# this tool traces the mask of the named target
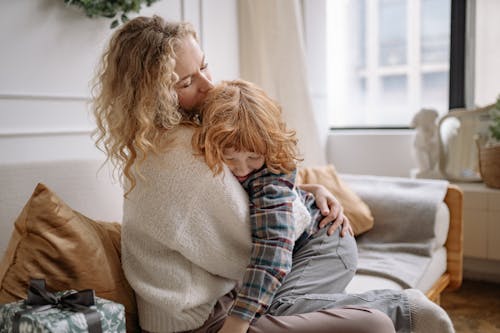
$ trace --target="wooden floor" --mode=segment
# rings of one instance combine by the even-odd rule
[[[442,294],[441,305],[449,314],[454,324],[457,333],[500,333],[500,284],[468,280],[464,280],[462,286],[459,290]]]

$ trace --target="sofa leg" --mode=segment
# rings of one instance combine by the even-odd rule
[[[427,298],[438,305],[440,305],[441,299],[441,293],[433,293],[431,295],[427,294],[426,296],[429,297]]]
[[[429,299],[439,305],[441,300],[441,295],[442,291],[446,289],[450,282],[450,277],[449,273],[444,273],[438,280],[426,294]]]

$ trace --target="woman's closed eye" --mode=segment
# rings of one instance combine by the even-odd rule
[[[190,77],[178,83],[178,88],[182,89],[185,88],[189,88],[192,84],[193,78]],[[203,72],[207,70],[208,68],[208,63],[204,63],[200,68],[200,71]]]
[[[190,78],[189,80],[185,80],[179,83],[178,86],[180,88],[187,88],[192,84],[192,80]]]

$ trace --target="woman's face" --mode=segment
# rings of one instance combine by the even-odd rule
[[[176,61],[175,72],[179,77],[179,81],[175,87],[181,108],[187,111],[197,110],[206,97],[206,93],[213,87],[211,75],[203,52],[202,52],[198,43],[192,36],[187,36],[179,46],[176,53]]]

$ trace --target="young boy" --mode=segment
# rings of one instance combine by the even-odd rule
[[[294,186],[298,158],[296,132],[287,128],[281,117],[281,108],[258,87],[245,81],[225,81],[210,91],[201,110],[201,127],[197,129],[192,142],[194,148],[204,155],[208,166],[217,174],[227,165],[248,193],[250,205],[250,219],[252,238],[252,253],[241,286],[220,332],[246,332],[251,321],[263,314],[287,314],[287,308],[297,306],[305,312],[342,306],[374,307],[390,315],[399,331],[405,331],[410,324],[411,313],[411,332],[454,332],[452,323],[445,311],[431,301],[418,289],[409,289],[401,292],[387,290],[371,291],[379,296],[365,298],[344,294],[345,288],[354,275],[357,264],[357,249],[355,239],[350,235],[341,238],[338,230],[331,236],[317,229],[321,216],[312,195],[302,191]]]
[[[253,244],[251,258],[236,300],[230,314],[249,321],[265,312],[286,275],[290,272],[295,243],[307,238],[318,230],[317,222],[321,217],[320,211],[315,207],[314,196],[295,187],[296,166],[299,160],[295,131],[288,129],[281,117],[281,107],[267,96],[265,92],[253,84],[240,80],[223,82],[210,92],[201,110],[202,123],[193,138],[193,146],[204,155],[207,165],[218,175],[226,164],[248,193],[250,204],[250,221]]]

